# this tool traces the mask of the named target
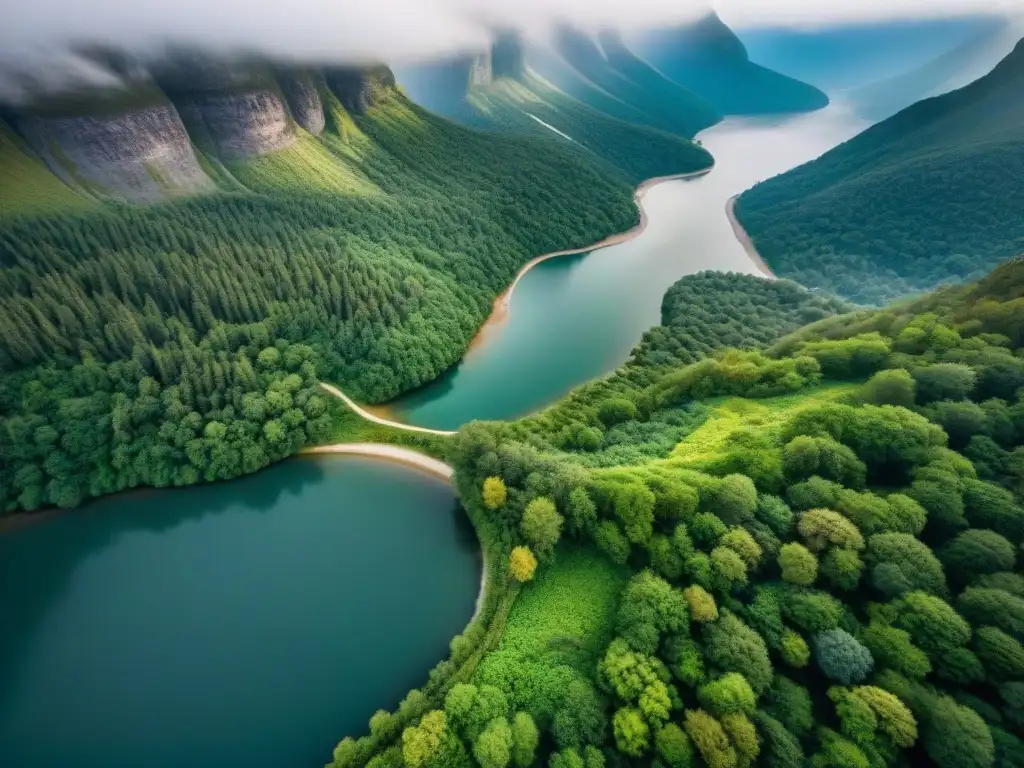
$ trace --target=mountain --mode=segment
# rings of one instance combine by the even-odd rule
[[[657,29],[631,35],[625,40],[629,48],[663,75],[703,98],[722,114],[741,115],[812,111],[828,105],[828,97],[817,88],[761,66],[751,61],[745,46],[732,30],[714,13],[696,22],[671,28]]]
[[[834,27],[805,29],[763,27],[742,30],[741,37],[752,59],[777,71],[811,84],[832,94],[837,91],[860,87],[914,70],[985,33],[994,31],[1006,23],[999,17],[964,17],[960,18],[923,19],[846,24]]]
[[[812,162],[756,186],[741,196],[736,210],[759,250],[777,274],[863,302],[880,303],[898,296],[926,290],[944,281],[965,279],[1024,249],[1024,189],[1019,181],[1024,177],[1024,40],[990,74],[959,90],[920,102],[868,130]]]
[[[611,118],[687,138],[722,119],[709,103],[663,76],[630,52],[615,33],[607,32],[596,38],[570,26],[558,26],[553,47],[528,46],[514,33],[499,34],[490,52],[463,55],[402,68],[396,73],[403,87],[413,100],[442,115],[467,123],[479,123],[479,117],[469,102],[471,92],[501,80],[544,80],[549,93],[553,90]]]
[[[1024,35],[1024,23],[999,20],[984,27],[958,46],[906,72],[853,90],[847,96],[853,103],[859,115],[874,122],[890,116],[920,99],[943,94],[962,87],[985,75],[1013,50],[1015,45]]]
[[[719,119],[689,93],[668,81],[628,53],[613,36],[601,37],[611,54],[608,59],[592,39],[563,28],[566,44],[581,70],[553,51],[526,47],[515,35],[503,34],[497,38],[489,54],[464,55],[400,69],[396,75],[404,90],[414,101],[461,124],[495,132],[529,136],[562,143],[564,152],[583,152],[634,182],[653,177],[708,168],[712,161],[708,153],[688,140],[688,136]],[[582,68],[606,86],[600,87],[581,73]]]
[[[562,25],[555,32],[555,53],[591,86],[632,107],[643,115],[643,125],[689,137],[721,120],[712,105],[698,96],[668,79],[631,53],[618,34],[608,31],[601,34],[598,39],[570,26]],[[536,68],[540,76],[545,76],[545,66],[539,62]]]

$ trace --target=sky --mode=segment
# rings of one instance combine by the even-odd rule
[[[537,35],[559,19],[590,28],[613,26],[636,28],[695,18],[709,11],[709,0],[0,0],[0,67],[15,65],[39,75],[61,68],[62,52],[74,41],[98,42],[150,53],[170,41],[212,48],[222,52],[244,50],[312,62],[379,60],[394,64],[449,52],[484,49],[489,25],[511,25]],[[730,26],[809,26],[1010,11],[1024,6],[1024,0],[714,0],[715,8]]]

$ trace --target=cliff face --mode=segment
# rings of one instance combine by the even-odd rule
[[[281,97],[270,89],[246,92],[207,93],[189,98],[182,105],[192,131],[202,134],[212,145],[213,150],[225,161],[239,161],[286,148],[297,140],[296,132]]]
[[[308,132],[314,135],[320,135],[325,127],[325,114],[318,90],[311,76],[304,74],[282,74],[278,78],[285,95],[291,113],[296,122]]]
[[[473,57],[470,64],[469,75],[469,87],[486,85],[491,83],[493,79],[492,59],[491,52],[483,53]]]
[[[108,116],[26,117],[20,121],[21,132],[54,173],[71,186],[99,197],[145,203],[160,201],[171,197],[214,189],[214,184],[199,165],[188,135],[176,110],[169,104],[158,104]]]
[[[395,88],[395,78],[391,70],[384,66],[374,67],[337,67],[326,70],[325,74],[328,85],[341,102],[345,109],[354,114],[364,114],[371,107],[387,98]]]

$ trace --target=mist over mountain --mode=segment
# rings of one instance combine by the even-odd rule
[[[388,0],[367,4],[340,4],[326,0],[312,0],[297,11],[292,3],[270,0],[256,4],[234,0],[211,4],[194,0],[120,3],[109,0],[41,0],[27,4],[12,0],[1,0],[0,15],[0,92],[9,100],[26,89],[33,90],[68,82],[102,82],[109,75],[74,53],[78,45],[97,43],[151,56],[160,54],[170,45],[198,46],[226,54],[258,53],[275,58],[304,63],[388,61],[391,65],[426,57],[484,50],[495,27],[512,26],[536,37],[546,37],[557,23],[569,23],[593,31],[607,27],[637,29],[684,23],[709,13],[711,0],[651,0],[587,2],[583,0],[531,0],[510,4],[496,0]],[[1004,4],[987,0],[903,0],[860,2],[853,0],[811,5],[797,0],[719,0],[713,4],[729,24],[745,27],[773,24],[787,28],[900,17],[961,15],[979,9],[987,13],[1000,10]]]

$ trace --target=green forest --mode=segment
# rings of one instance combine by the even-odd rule
[[[927,291],[940,284],[979,277],[1000,261],[1024,251],[1024,193],[1019,182],[1024,174],[1024,102],[1019,98],[1024,81],[1024,42],[991,73],[963,89],[917,103],[813,161],[754,187],[738,198],[737,213],[761,254],[778,274],[865,304],[882,304],[900,296]]]
[[[488,585],[483,612],[451,645],[451,655],[393,712],[377,711],[365,736],[340,741],[331,766],[551,766],[555,768],[650,765],[666,768],[768,766],[1007,768],[1024,764],[1024,582],[1019,563],[1024,525],[1024,258],[1007,262],[982,281],[883,309],[853,311],[787,283],[709,274],[684,279],[666,295],[663,321],[608,384],[590,385],[553,408],[595,431],[599,440],[560,448],[562,421],[548,414],[518,423],[473,423],[460,431],[450,452],[458,490],[486,550]],[[593,461],[618,430],[642,443],[646,428],[671,412],[686,424],[669,445],[605,463]],[[691,319],[685,302],[700,297]]]
[[[73,506],[90,497],[140,485],[163,486],[229,478],[256,470],[330,434],[321,397],[311,394],[315,379],[336,381],[362,401],[379,402],[434,378],[455,363],[517,269],[538,253],[587,244],[636,224],[631,185],[646,174],[689,171],[707,165],[709,155],[695,148],[658,157],[641,168],[598,162],[589,153],[567,150],[558,136],[500,137],[455,125],[416,107],[396,91],[363,115],[349,115],[329,92],[324,93],[330,128],[320,140],[307,136],[286,150],[228,166],[219,176],[233,180],[231,190],[143,207],[112,203],[77,212],[75,207],[20,209],[0,221],[0,505],[7,511],[48,505]],[[53,190],[65,190],[40,164],[23,154],[22,173],[37,179],[43,204]],[[5,157],[21,150],[7,131],[0,136]],[[19,197],[18,186],[4,186],[4,195]],[[77,199],[69,189],[57,203]]]

